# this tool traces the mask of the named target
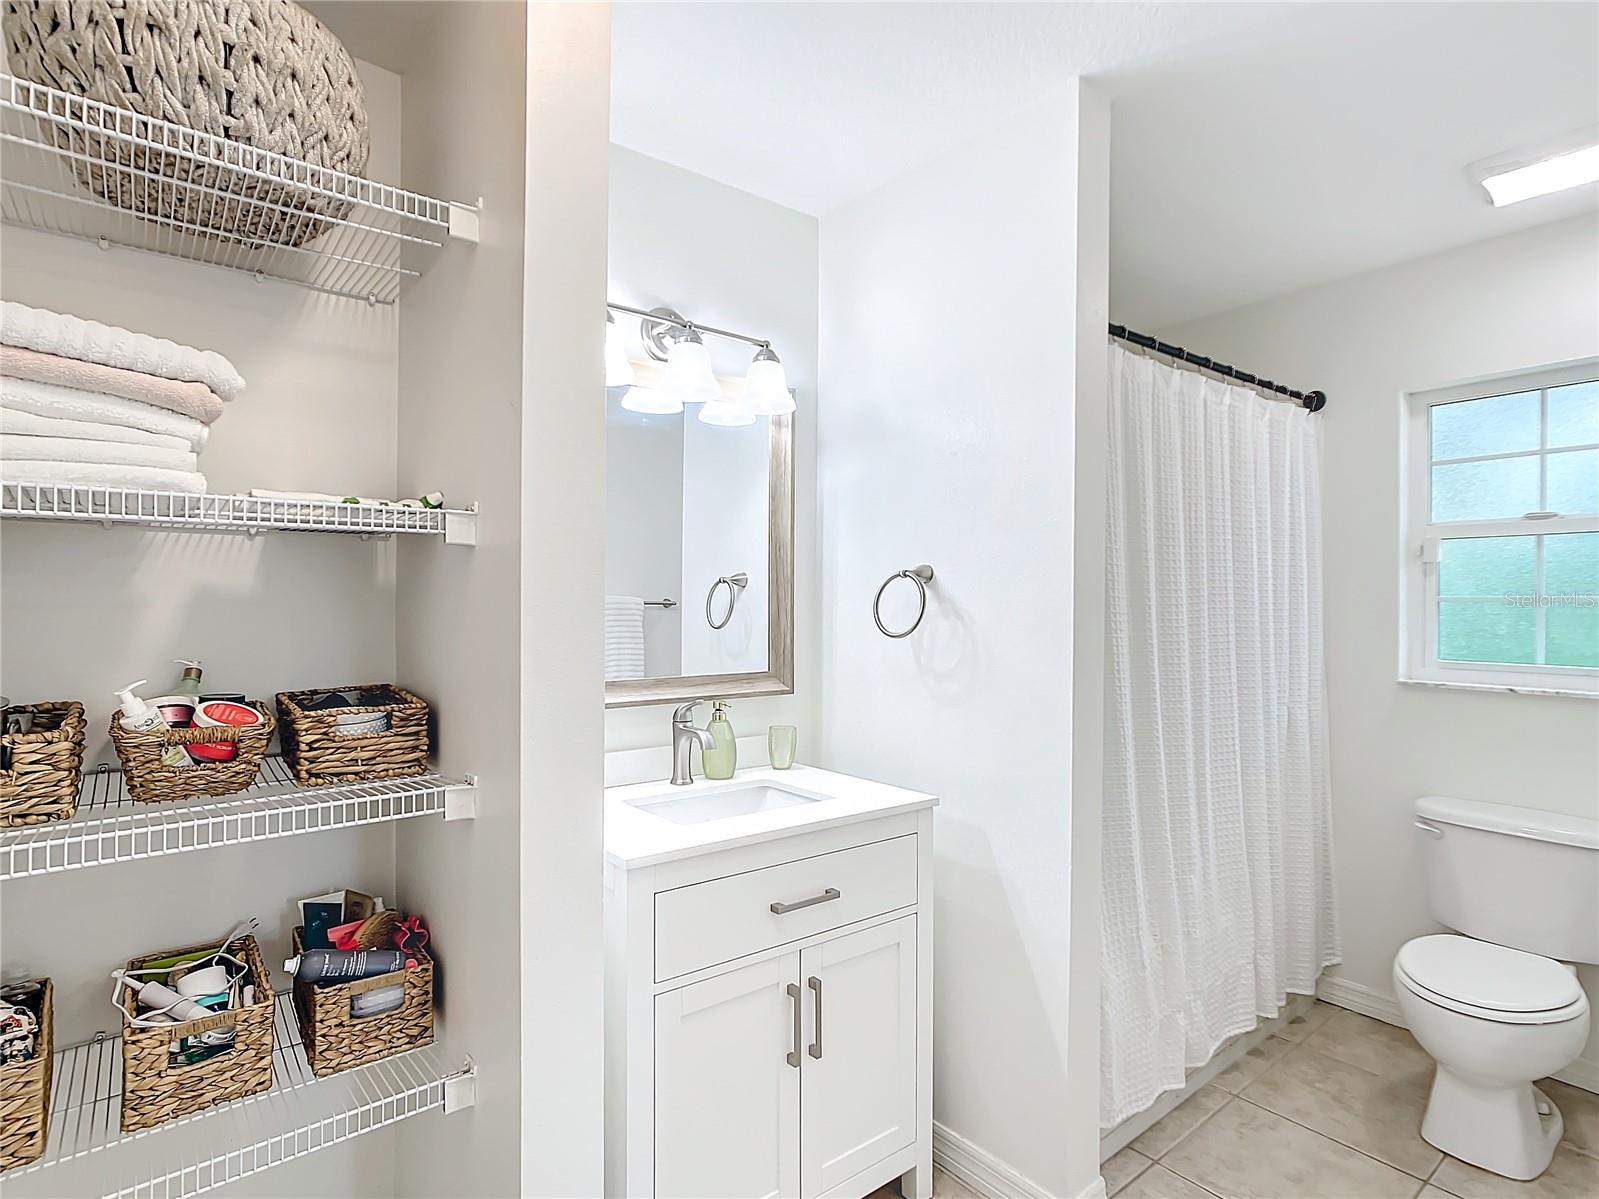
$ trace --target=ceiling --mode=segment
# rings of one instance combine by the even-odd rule
[[[1309,3],[1249,4],[617,3],[613,9],[612,137],[622,145],[818,216],[982,132],[1074,75],[1096,77],[1112,97],[1112,316],[1151,330],[1421,255],[1596,209],[1599,188],[1592,187],[1494,210],[1465,172],[1467,164],[1599,122],[1599,4],[1513,2],[1470,4]]]

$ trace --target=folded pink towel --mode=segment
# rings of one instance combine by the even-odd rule
[[[12,377],[129,399],[192,417],[208,425],[222,415],[223,403],[213,391],[203,383],[170,380],[129,370],[48,354],[9,345],[0,345],[0,375]]]

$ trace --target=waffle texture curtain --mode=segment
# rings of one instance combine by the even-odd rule
[[[1102,1126],[1110,1128],[1176,1087],[1227,1039],[1276,1014],[1290,993],[1312,993],[1321,969],[1340,960],[1334,907],[1323,649],[1318,419],[1295,406],[1160,363],[1114,344],[1110,348],[1107,708],[1103,852]]]

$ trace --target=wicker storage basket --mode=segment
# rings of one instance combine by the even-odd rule
[[[39,1025],[34,1056],[27,1061],[0,1066],[0,1170],[6,1170],[38,1159],[46,1148],[53,1048],[53,986],[47,978],[34,981],[43,986],[38,1011]]]
[[[255,937],[246,936],[230,943],[228,951],[248,963],[255,995],[251,1005],[190,1021],[139,1029],[125,1024],[122,1036],[123,1077],[121,1130],[132,1133],[211,1106],[266,1091],[272,1084],[274,993]],[[206,1060],[192,1063],[171,1063],[169,1050],[174,1040],[232,1026],[236,1033],[233,1047]],[[129,961],[129,971],[143,969],[146,964],[214,948],[214,944],[162,951]],[[129,1016],[136,1012],[136,998],[130,989],[123,987],[120,1003]]]
[[[278,693],[277,699],[283,753],[300,785],[319,785],[409,777],[426,773],[429,767],[428,704],[404,689],[388,684],[365,684],[352,687]],[[401,703],[363,707],[357,706],[310,711],[301,706],[312,697],[334,691],[370,691],[382,688],[404,697]],[[387,731],[340,736],[337,717],[365,713],[386,713],[390,719]]]
[[[136,733],[123,727],[117,713],[112,714],[109,732],[123,768],[126,791],[137,802],[152,803],[198,796],[223,796],[248,788],[257,777],[277,723],[262,703],[250,703],[264,715],[261,723],[249,726],[230,726],[183,729],[160,728]],[[188,767],[171,767],[161,761],[167,747],[228,741],[238,742],[237,756],[229,762],[192,762]]]
[[[346,983],[318,985],[295,980],[293,984],[294,1006],[308,1062],[314,1074],[321,1078],[433,1042],[433,963],[424,948],[406,951],[418,960],[418,967]],[[359,994],[396,985],[403,985],[403,1001],[397,1009],[361,1018],[351,1014],[351,1002]],[[302,929],[296,928],[292,937],[295,954],[303,952]]]
[[[182,127],[182,131],[160,129],[146,144],[118,136],[56,130],[59,147],[80,156],[74,167],[80,183],[103,200],[142,215],[221,233],[243,242],[298,246],[323,231],[322,217],[337,219],[349,211],[349,201],[299,183],[216,168],[214,155],[197,153],[190,129],[356,176],[365,173],[370,145],[364,94],[353,60],[337,38],[304,9],[288,0],[6,0],[4,30],[10,70],[21,78]],[[215,192],[222,178],[231,180],[224,199]]]
[[[87,725],[82,705],[74,700],[14,706],[5,712],[30,711],[33,715],[33,730],[26,733],[2,735],[0,741],[9,753],[9,768],[0,771],[0,827],[47,823],[72,817],[77,806]]]

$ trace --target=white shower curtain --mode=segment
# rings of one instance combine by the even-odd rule
[[[1102,1126],[1109,1128],[1184,1082],[1185,1070],[1205,1063],[1224,1040],[1277,1013],[1290,993],[1311,993],[1322,968],[1340,960],[1332,892],[1329,786],[1323,676],[1318,419],[1296,406],[1155,361],[1114,344],[1110,348],[1107,709],[1103,847]]]

